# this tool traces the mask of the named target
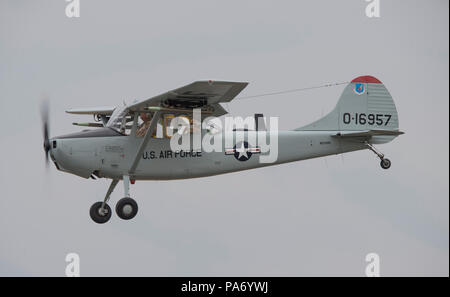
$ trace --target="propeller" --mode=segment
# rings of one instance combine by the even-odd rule
[[[43,126],[43,133],[44,141],[43,145],[45,153],[46,161],[46,165],[48,166],[50,147],[51,149],[49,138],[49,122],[48,118],[49,110],[49,106],[47,101],[44,101],[41,105],[41,115]]]

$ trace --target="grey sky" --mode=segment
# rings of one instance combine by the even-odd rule
[[[65,17],[65,0],[40,1],[2,0],[0,4],[0,102],[4,126],[0,149],[1,157],[0,275],[64,275],[66,253],[76,252],[81,256],[81,275],[215,275],[273,275],[282,276],[333,275],[364,275],[366,253],[374,252],[381,256],[381,275],[449,275],[449,103],[449,28],[448,1],[381,1],[381,19],[366,18],[364,0],[332,1],[81,1],[81,18],[71,19]],[[88,211],[91,204],[102,199],[109,181],[86,180],[59,172],[52,166],[45,171],[39,104],[43,97],[50,98],[51,136],[80,130],[70,124],[86,118],[63,114],[67,108],[119,104],[149,97],[200,79],[219,79],[251,82],[241,96],[349,80],[364,73],[374,75],[386,85],[396,102],[401,129],[407,133],[389,144],[379,147],[394,162],[389,172],[380,169],[376,156],[366,151],[201,179],[161,182],[137,182],[130,191],[141,207],[134,221],[125,222],[114,216],[108,224],[98,226],[90,220]],[[285,95],[233,101],[228,107],[232,114],[247,116],[257,112],[280,117],[280,129],[292,129],[311,122],[327,112],[336,104],[343,86]],[[112,207],[123,194],[121,184],[112,197]]]

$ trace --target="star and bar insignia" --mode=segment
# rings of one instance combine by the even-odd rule
[[[249,145],[247,142],[243,141],[243,142],[238,143],[231,149],[226,149],[225,151],[225,155],[234,155],[235,158],[240,161],[246,161],[250,159],[252,155],[253,154],[257,154],[261,152],[261,149],[258,147],[249,147]]]

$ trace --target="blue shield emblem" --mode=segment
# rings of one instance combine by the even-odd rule
[[[365,90],[365,84],[363,83],[356,83],[355,86],[354,90],[357,95],[361,95],[364,94]]]

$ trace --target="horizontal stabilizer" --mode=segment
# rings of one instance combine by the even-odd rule
[[[404,132],[397,130],[366,130],[364,131],[342,131],[337,133],[334,137],[351,138],[363,137],[382,136],[398,136],[404,134]]]

